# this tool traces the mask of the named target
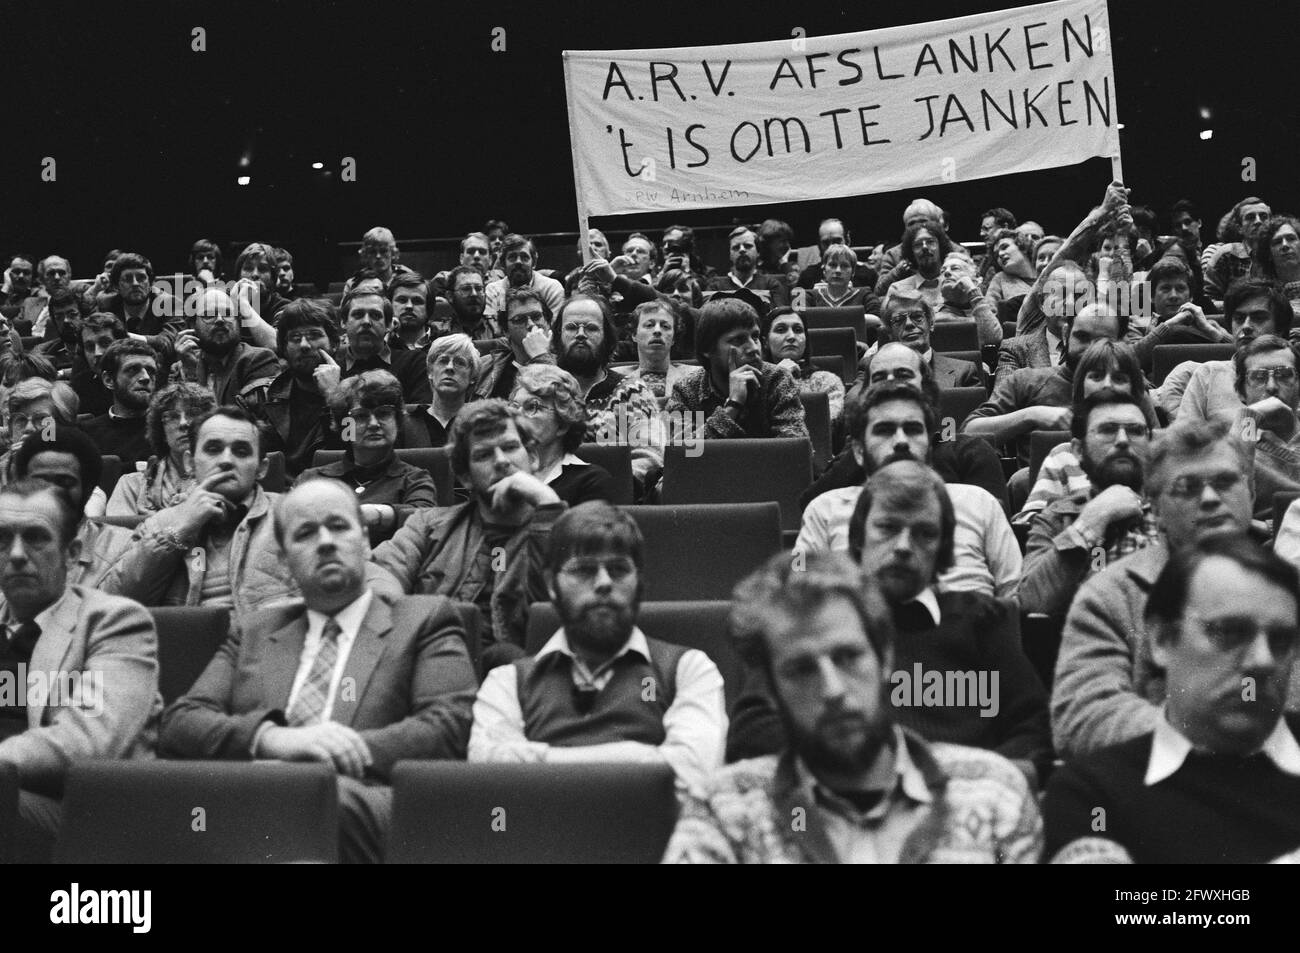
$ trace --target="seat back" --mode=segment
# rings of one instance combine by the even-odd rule
[[[0,864],[10,864],[14,862],[17,842],[19,780],[16,766],[8,763],[0,763]]]
[[[1059,444],[1071,441],[1071,434],[1069,430],[1059,431],[1047,431],[1035,430],[1030,433],[1030,445],[1029,486],[1031,490],[1036,482],[1042,465],[1047,455]]]
[[[129,761],[89,760],[73,762],[69,769],[62,808],[62,822],[55,848],[55,862],[65,864],[120,863],[334,863],[338,860],[337,779],[332,765],[317,763],[139,760]]]
[[[438,505],[443,506],[452,505],[456,502],[454,494],[454,481],[450,464],[449,449],[445,447],[438,448],[398,448],[395,452],[399,460],[423,469],[432,474],[436,487]],[[343,459],[345,451],[339,450],[316,450],[313,456],[312,467],[321,467]]]
[[[980,350],[977,327],[973,320],[950,320],[948,321],[935,321],[931,331],[931,345],[935,351],[945,353],[957,351],[965,351]]]
[[[743,676],[742,664],[733,647],[728,632],[728,617],[732,603],[722,600],[692,601],[641,602],[636,625],[649,637],[703,651],[718,667],[723,677],[728,709],[739,693]],[[525,651],[535,655],[562,625],[552,603],[533,603],[529,611]]]
[[[753,503],[643,506],[624,507],[624,512],[633,517],[644,538],[644,601],[729,600],[735,584],[781,548],[782,541],[779,506],[772,502]]]
[[[1171,370],[1185,361],[1205,362],[1231,359],[1235,349],[1233,343],[1206,343],[1204,344],[1180,344],[1158,345],[1152,350],[1152,375],[1154,386],[1160,386]]]
[[[799,497],[812,482],[812,452],[810,439],[802,438],[745,438],[702,441],[693,447],[669,445],[665,450],[665,465],[662,500],[667,504],[776,501],[781,509],[782,530],[798,531],[802,511],[798,504]]]
[[[123,461],[116,455],[102,455],[102,467],[99,485],[106,495],[111,497],[114,489],[123,472]]]
[[[815,364],[826,369],[830,369],[844,380],[846,385],[851,384],[856,374],[857,360],[856,337],[851,328],[824,328],[807,330],[808,344]],[[827,359],[827,363],[823,364],[821,359]]]
[[[806,329],[843,328],[852,328],[857,340],[869,345],[874,342],[875,336],[869,332],[863,305],[856,305],[837,308],[823,307],[807,308],[799,312]]]
[[[810,437],[813,459],[813,474],[818,475],[824,472],[829,464],[832,453],[832,437],[828,395],[824,392],[801,392],[800,397],[805,413],[805,421]]]
[[[677,807],[672,769],[665,764],[490,764],[449,761],[400,761],[393,776],[393,814],[386,860],[390,863],[630,863],[655,864],[661,859],[676,821]]]
[[[230,633],[229,609],[224,607],[160,607],[150,608],[157,632],[159,665],[159,690],[165,703],[169,704],[187,694]]]
[[[630,446],[613,444],[583,443],[575,450],[575,455],[589,463],[603,468],[612,475],[616,493],[612,502],[618,505],[631,505],[634,499],[634,485]]]
[[[260,484],[265,492],[282,493],[287,492],[287,477],[285,457],[283,451],[271,451],[266,455],[267,465],[266,475],[261,479]]]
[[[947,421],[951,420],[954,432],[972,412],[988,399],[988,394],[983,386],[945,388],[940,391],[939,410],[941,421],[941,429],[945,429]]]

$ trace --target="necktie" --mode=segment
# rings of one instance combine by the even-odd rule
[[[1056,349],[1058,361],[1057,360],[1058,365],[1065,363],[1067,347],[1065,339],[1062,339]]]
[[[30,662],[32,653],[41,633],[40,627],[35,622],[25,622],[11,628],[10,633],[10,652],[17,661]]]
[[[303,684],[287,715],[287,722],[290,728],[316,724],[322,722],[333,672],[338,658],[338,639],[342,629],[332,616],[325,623],[317,653]]]

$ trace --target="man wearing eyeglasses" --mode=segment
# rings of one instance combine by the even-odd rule
[[[179,360],[174,375],[210,388],[216,396],[218,405],[236,404],[248,408],[257,406],[264,399],[267,389],[279,374],[280,366],[273,351],[246,343],[240,337],[240,320],[236,303],[223,291],[214,287],[201,292],[193,329],[181,330],[174,343]]]
[[[1244,441],[1255,444],[1255,478],[1256,518],[1266,522],[1271,519],[1273,494],[1279,491],[1300,491],[1300,422],[1297,418],[1297,407],[1300,403],[1300,377],[1297,373],[1296,355],[1286,341],[1274,335],[1261,335],[1237,350],[1233,358],[1237,392],[1244,404],[1237,422]]]
[[[1287,704],[1300,634],[1300,585],[1293,567],[1239,536],[1209,538],[1169,561],[1153,583],[1146,613],[1152,659],[1164,672],[1167,702],[1153,711],[1144,728],[1126,740],[1071,761],[1052,778],[1044,806],[1047,857],[1058,863],[1263,863],[1300,857],[1300,752],[1296,732],[1300,725]]]
[[[1149,501],[1143,496],[1145,458],[1150,435],[1142,405],[1130,393],[1102,390],[1074,409],[1071,426],[1075,454],[1091,484],[1088,491],[1053,501],[1035,516],[1029,533],[1019,595],[1022,612],[1062,615],[1082,582],[1127,555],[1159,541],[1159,533]]]
[[[936,352],[931,345],[931,334],[934,323],[934,312],[929,303],[918,297],[898,295],[890,298],[883,308],[882,342],[898,342],[918,353],[931,367],[935,381],[941,388],[983,386],[979,367],[971,362],[953,358]],[[868,356],[860,364],[854,387],[863,387],[871,374],[872,357]]]
[[[1180,420],[1150,441],[1145,478],[1146,492],[1155,512],[1160,540],[1110,565],[1081,585],[1065,619],[1052,696],[1053,737],[1058,754],[1068,760],[1152,731],[1159,719],[1159,706],[1167,696],[1165,677],[1152,655],[1152,631],[1144,621],[1144,610],[1153,585],[1171,556],[1182,555],[1210,537],[1247,534],[1250,529],[1253,498],[1252,450],[1227,422]]]
[[[545,297],[530,288],[513,288],[505,295],[505,315],[506,337],[480,365],[480,373],[474,391],[475,396],[508,399],[513,390],[518,369],[531,363],[554,363],[556,359],[551,347],[552,332],[551,327],[553,312]]]
[[[585,762],[667,763],[675,770],[680,790],[699,792],[706,777],[721,766],[727,723],[722,676],[705,653],[649,638],[636,624],[643,583],[643,541],[635,520],[604,501],[592,501],[566,512],[553,526],[545,573],[546,586],[562,626],[535,655],[489,671],[475,702],[468,752],[469,761],[570,763]]]

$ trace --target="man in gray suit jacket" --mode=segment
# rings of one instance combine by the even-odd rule
[[[159,695],[156,632],[151,616],[136,602],[67,583],[69,567],[77,565],[81,543],[77,533],[80,514],[61,491],[35,480],[19,480],[0,489],[0,621],[4,624],[0,646],[0,737],[0,763],[16,769],[21,790],[15,855],[21,862],[49,861],[60,818],[59,803],[67,770],[76,761],[101,758],[152,758],[162,703]]]
[[[354,493],[340,482],[319,477],[304,482],[285,497],[274,523],[289,571],[304,595],[303,603],[267,608],[235,622],[230,637],[189,692],[164,712],[160,751],[173,757],[320,761],[334,765],[339,775],[341,856],[345,862],[379,862],[391,816],[391,771],[401,759],[464,758],[477,683],[457,605],[442,597],[420,597],[388,603],[367,587],[368,538]]]

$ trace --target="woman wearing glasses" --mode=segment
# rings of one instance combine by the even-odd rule
[[[347,448],[343,459],[334,463],[304,471],[298,479],[299,483],[318,475],[338,479],[355,490],[373,543],[389,538],[415,509],[438,505],[434,480],[429,472],[398,459],[395,450],[404,419],[401,384],[390,372],[373,369],[345,379],[328,395],[327,401]]]
[[[182,381],[164,388],[153,395],[146,413],[146,430],[153,454],[144,470],[125,474],[119,479],[107,504],[106,516],[145,516],[183,501],[194,486],[189,436],[191,422],[216,406],[215,396],[209,387]]]
[[[553,365],[535,364],[519,369],[510,403],[522,411],[536,435],[538,463],[535,473],[538,479],[550,486],[561,499],[571,507],[592,500],[613,501],[613,479],[607,470],[580,459],[574,452],[583,441],[587,430],[587,413],[580,386],[572,374]]]
[[[479,354],[469,334],[458,333],[441,336],[430,344],[426,358],[427,374],[433,398],[430,404],[417,405],[406,418],[402,431],[402,446],[408,448],[445,447],[454,419],[466,402],[479,378]]]

